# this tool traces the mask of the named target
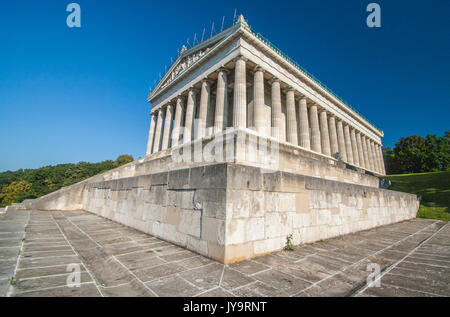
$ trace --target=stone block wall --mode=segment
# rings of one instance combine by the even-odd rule
[[[83,209],[185,247],[201,254],[226,263],[238,261],[282,249],[285,244],[287,235],[293,234],[295,244],[308,243],[413,218],[415,217],[419,206],[418,198],[413,195],[290,173],[277,171],[270,171],[252,166],[232,164],[218,164],[183,169],[153,174],[87,184],[83,192]]]

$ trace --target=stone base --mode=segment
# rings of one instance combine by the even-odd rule
[[[220,163],[211,165],[184,168],[167,172],[96,182],[87,182],[36,200],[25,202],[28,208],[71,210],[75,206],[179,245],[224,263],[230,263],[269,253],[284,248],[288,234],[293,234],[293,244],[308,243],[414,218],[419,206],[419,200],[414,195],[280,171],[271,171],[257,167],[230,163]]]

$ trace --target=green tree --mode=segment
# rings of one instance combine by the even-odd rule
[[[116,166],[120,166],[131,162],[135,160],[134,159],[133,156],[127,154],[119,156],[116,160],[115,163]]]
[[[19,202],[25,199],[30,198],[34,198],[35,196],[31,190],[32,184],[26,181],[22,180],[23,181],[14,181],[8,185],[4,186],[0,194],[0,200],[2,206],[7,206],[13,204],[11,203]]]

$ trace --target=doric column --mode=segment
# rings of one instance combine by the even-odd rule
[[[365,167],[365,162],[364,153],[362,145],[361,136],[360,132],[357,132],[356,135],[357,146],[359,157],[359,164],[361,167]]]
[[[372,148],[371,144],[372,142],[368,137],[366,141],[367,143],[367,148],[370,164],[370,169],[371,171],[375,171],[375,166],[373,154]]]
[[[191,141],[192,139],[192,134],[194,118],[194,112],[196,96],[196,91],[195,93],[194,89],[190,89],[188,93],[186,110],[185,125],[183,135],[183,143],[187,143]]]
[[[302,98],[299,102],[299,116],[298,114],[299,120],[299,145],[304,148],[309,149],[310,149],[310,141],[309,122],[308,117],[307,102],[306,98]]]
[[[351,128],[350,133],[352,149],[353,156],[353,160],[355,165],[360,166],[358,148],[357,150],[357,145],[355,129],[353,128]]]
[[[338,140],[336,126],[335,117],[332,115],[330,115],[328,120],[329,126],[330,143],[331,155],[332,156],[334,157],[335,154],[339,152]]]
[[[343,125],[342,121],[339,120],[337,123],[337,129],[338,145],[340,157],[344,162],[347,162],[347,153],[346,149],[345,138],[344,134]]]
[[[156,117],[155,113],[151,115],[151,121],[148,139],[146,155],[148,155],[152,154],[153,141],[156,127],[157,115]]]
[[[294,90],[291,88],[287,90],[286,94],[286,98],[287,120],[287,142],[292,143],[290,144],[298,145],[297,127],[297,123],[295,109],[295,99]]]
[[[254,78],[254,99],[253,106],[254,118],[254,122],[255,128],[258,134],[264,134],[266,130],[267,123],[264,116],[264,107],[265,103],[264,98],[264,73],[261,67],[255,67]]]
[[[385,165],[383,151],[382,145],[379,145],[378,148],[380,158],[380,162],[381,172],[383,175],[386,175]]]
[[[363,135],[361,136],[363,149],[365,164],[365,169],[370,170],[371,170],[371,164],[370,155],[368,149],[368,141],[366,137],[366,136]]]
[[[344,128],[344,132],[346,149],[347,157],[347,161],[349,164],[353,164],[353,152],[351,142],[350,130],[348,125],[345,125]]]
[[[376,143],[372,141],[371,142],[371,147],[373,155],[374,167],[374,171],[378,173],[380,172],[379,163],[379,162],[375,148],[376,147]]]
[[[272,137],[277,140],[281,140],[282,115],[281,100],[281,96],[280,81],[275,77],[272,81],[271,93],[272,101],[272,107],[271,111],[272,117]]]
[[[172,147],[178,145],[180,132],[181,126],[181,122],[183,111],[184,106],[184,102],[181,96],[177,98],[175,112],[174,126],[172,134]]]
[[[173,105],[169,104],[166,109],[166,113],[165,120],[163,137],[162,142],[161,150],[166,150],[169,146],[169,142],[172,129],[173,119]]]
[[[310,107],[310,114],[311,134],[311,147],[313,151],[321,153],[321,140],[319,124],[317,106],[315,104]]]
[[[206,129],[208,109],[210,108],[210,83],[208,79],[205,79],[202,81],[201,92],[199,109],[199,113],[198,124],[196,134],[196,139],[205,137],[206,133]]]
[[[321,141],[321,145],[322,153],[329,156],[331,155],[330,142],[327,114],[325,110],[324,110],[320,112],[320,127]]]
[[[225,68],[221,68],[218,73],[217,84],[216,100],[215,111],[215,115],[214,132],[220,132],[226,129],[227,117],[226,118],[227,112],[226,110],[228,106],[227,76],[228,72]]]
[[[246,115],[247,102],[246,89],[246,59],[242,55],[235,60],[235,71],[234,92],[233,115],[233,126],[235,127],[246,128],[246,124],[247,120]]]
[[[161,141],[161,137],[163,124],[164,116],[163,118],[164,113],[163,109],[160,108],[157,112],[157,121],[154,139],[153,148],[153,152],[151,153],[155,153],[159,152]]]

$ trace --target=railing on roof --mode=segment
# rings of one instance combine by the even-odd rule
[[[277,47],[259,33],[255,32],[251,27],[250,29],[252,34],[262,41],[276,52],[287,61],[294,66],[304,73],[304,74],[317,83],[328,92],[342,102],[361,117],[365,120],[370,123],[370,121],[342,98],[335,93],[323,83],[292,59],[284,53]],[[372,124],[375,128],[381,131],[379,128]]]

